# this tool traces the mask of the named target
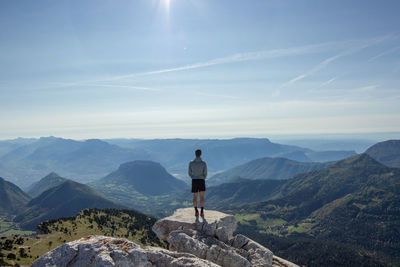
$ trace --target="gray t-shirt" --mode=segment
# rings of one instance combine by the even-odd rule
[[[205,179],[207,176],[207,166],[205,162],[199,157],[196,157],[194,160],[189,163],[188,173],[191,178],[194,179]]]

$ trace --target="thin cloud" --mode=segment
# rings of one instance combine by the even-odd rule
[[[295,83],[295,82],[300,80],[308,76],[306,74],[302,74],[292,79],[286,83],[285,82],[284,86],[289,85]]]
[[[230,99],[239,99],[241,98],[232,95],[220,94],[209,93],[199,92],[195,92],[196,95],[204,96],[209,97],[221,98]]]
[[[318,64],[313,68],[307,72],[299,75],[292,79],[284,83],[280,86],[280,88],[285,87],[305,78],[323,69],[331,63],[345,56],[348,56],[368,47],[378,44],[391,38],[393,38],[390,36],[383,36],[385,37],[376,38],[368,40],[352,47],[340,53],[330,57],[324,60]]]
[[[88,86],[100,87],[115,88],[122,88],[138,90],[143,91],[161,91],[161,89],[155,88],[145,87],[135,86],[123,85],[105,84],[88,84]]]
[[[144,76],[155,75],[174,72],[191,70],[225,64],[230,64],[240,62],[262,60],[266,59],[308,54],[322,52],[331,50],[333,46],[345,46],[345,42],[329,42],[318,44],[310,45],[288,48],[259,51],[239,53],[224,57],[217,58],[202,62],[195,63],[187,65],[145,72],[141,72],[124,75],[115,76],[101,79],[90,80],[67,83],[63,82],[57,83],[57,87],[67,87],[80,86],[94,83],[109,82]]]
[[[353,89],[354,92],[371,92],[376,90],[379,86],[380,85],[367,85],[369,86],[365,86],[358,88]]]
[[[345,52],[344,52],[328,58],[324,60],[318,64],[313,68],[309,71],[305,73],[299,75],[292,79],[287,82],[283,83],[280,87],[280,88],[285,87],[289,85],[291,85],[298,81],[299,81],[317,72],[324,68],[332,62],[345,55],[349,53]]]
[[[162,89],[158,88],[129,85],[108,84],[99,84],[88,82],[65,83],[62,82],[59,82],[55,83],[50,83],[53,85],[49,86],[40,88],[41,89],[51,89],[69,87],[74,87],[80,85],[80,86],[91,87],[96,87],[115,88],[120,88],[131,89],[141,91],[162,91]]]
[[[229,64],[248,61],[254,61],[291,56],[302,55],[331,51],[333,49],[339,49],[349,47],[354,47],[354,48],[329,58],[319,64],[309,72],[298,76],[290,81],[293,83],[306,77],[318,71],[337,59],[345,55],[353,53],[367,47],[386,40],[396,38],[392,36],[384,36],[376,38],[357,40],[351,40],[328,42],[324,43],[287,48],[267,50],[251,52],[239,53],[224,57],[217,58],[206,61],[191,64],[187,65],[169,68],[151,71],[134,73],[131,74],[115,76],[102,79],[84,81],[78,82],[68,83],[67,86],[76,86],[94,83],[109,82],[144,76],[155,75],[174,72],[184,71],[214,66],[218,65]]]
[[[337,77],[333,77],[335,78],[332,78],[327,81],[320,84],[320,87],[329,85],[330,84],[337,79]]]
[[[368,62],[375,60],[379,58],[387,55],[396,51],[400,49],[400,46],[396,46],[398,47],[394,47],[379,54],[370,58],[369,60],[368,58]]]
[[[112,80],[118,80],[141,76],[153,75],[167,73],[172,72],[183,71],[207,67],[218,65],[235,63],[239,62],[250,61],[262,60],[271,58],[275,58],[287,56],[300,55],[319,52],[324,51],[329,48],[331,44],[325,43],[323,44],[309,45],[305,46],[290,48],[281,49],[277,49],[262,51],[240,53],[225,57],[218,58],[207,61],[201,62],[183,66],[152,71],[147,72],[137,73],[113,77]]]

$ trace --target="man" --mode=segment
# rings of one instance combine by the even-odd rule
[[[192,180],[193,205],[195,210],[195,217],[199,216],[199,214],[197,206],[198,192],[200,192],[200,203],[201,209],[200,216],[204,216],[204,194],[206,189],[205,184],[205,180],[207,176],[207,166],[205,162],[201,158],[202,151],[198,148],[195,152],[196,158],[189,163],[188,173]]]

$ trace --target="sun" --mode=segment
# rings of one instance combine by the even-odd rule
[[[163,4],[167,11],[169,11],[171,2],[171,0],[161,0],[162,4]]]

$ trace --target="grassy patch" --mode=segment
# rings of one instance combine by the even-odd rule
[[[93,209],[82,211],[75,217],[61,219],[43,223],[39,226],[41,230],[47,234],[41,234],[34,237],[27,237],[15,236],[3,237],[0,241],[0,252],[5,256],[3,260],[10,264],[31,265],[34,260],[51,250],[65,243],[90,235],[102,235],[120,238],[125,238],[143,246],[148,245],[165,247],[165,243],[161,242],[150,229],[156,220],[133,211],[115,210],[111,209],[105,210],[99,210]],[[16,260],[7,260],[6,256],[10,253],[16,256]],[[6,247],[5,243],[13,245]]]
[[[241,224],[255,227],[261,231],[259,232],[272,233],[277,233],[287,222],[284,220],[279,218],[271,219],[272,218],[267,218],[263,219],[263,217],[259,214],[251,213],[253,214],[239,214],[235,215],[236,220]]]
[[[0,221],[0,236],[4,237],[15,235],[31,235],[36,233],[32,231],[28,231],[20,230],[20,229],[19,225],[15,223],[4,218],[1,218]]]

